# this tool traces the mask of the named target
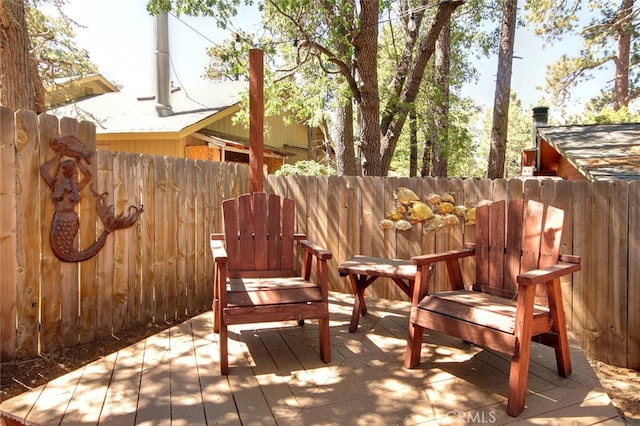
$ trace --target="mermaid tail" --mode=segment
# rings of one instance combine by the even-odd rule
[[[86,249],[79,251],[74,247],[74,242],[79,229],[79,220],[78,215],[74,212],[57,212],[54,216],[50,237],[50,244],[55,255],[61,260],[65,262],[80,262],[88,259],[96,255],[102,248],[105,245],[108,234],[116,230],[131,227],[137,220],[139,216],[144,210],[143,206],[138,207],[130,206],[127,215],[121,214],[116,217],[114,214],[114,207],[106,205],[104,201],[108,193],[99,194],[96,210],[104,225],[104,229],[100,236],[91,246]]]

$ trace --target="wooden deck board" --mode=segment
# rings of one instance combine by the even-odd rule
[[[134,424],[135,420],[141,376],[145,351],[146,338],[118,352],[116,363],[107,392],[104,405],[100,415],[100,425],[116,426],[124,424]]]
[[[318,359],[317,324],[311,321],[302,328],[290,323],[232,327],[230,335],[230,376],[219,375],[217,336],[212,331],[212,314],[208,312],[157,334],[39,387],[0,404],[0,414],[28,425],[73,424],[128,425],[181,425],[246,424],[277,425],[365,423],[380,424],[412,424],[424,422],[447,422],[448,411],[456,410],[456,416],[494,416],[496,425],[515,421],[506,415],[507,360],[499,354],[474,347],[445,335],[425,333],[423,361],[417,369],[409,370],[402,368],[409,303],[374,299],[367,300],[370,310],[355,334],[348,333],[353,297],[332,292],[330,310],[333,353],[332,363],[324,364]],[[535,423],[557,418],[569,418],[573,424],[594,424],[600,422],[623,425],[585,358],[574,343],[574,374],[568,379],[558,377],[555,371],[555,358],[551,349],[535,344],[527,408],[518,420]]]

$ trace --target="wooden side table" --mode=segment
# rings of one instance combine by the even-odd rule
[[[354,333],[357,329],[360,316],[367,314],[367,309],[364,298],[364,292],[378,277],[389,277],[410,299],[412,295],[412,291],[416,273],[416,265],[412,264],[410,260],[390,259],[357,255],[349,259],[339,265],[338,269],[340,276],[347,276],[351,284],[355,297],[354,306],[349,331],[350,333]]]

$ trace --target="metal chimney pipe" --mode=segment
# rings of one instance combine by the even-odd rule
[[[160,12],[157,17],[157,22],[156,43],[157,47],[156,54],[156,79],[157,87],[156,108],[157,114],[161,117],[172,115],[170,100],[170,74],[169,51],[168,20],[168,12]]]
[[[540,106],[532,108],[533,114],[533,138],[534,146],[536,150],[536,161],[535,165],[536,171],[540,171],[539,167],[540,163],[540,150],[539,141],[537,135],[537,128],[541,126],[546,126],[548,123],[548,114],[549,108],[545,106]]]

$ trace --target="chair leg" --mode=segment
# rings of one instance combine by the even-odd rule
[[[320,355],[323,362],[327,363],[331,363],[331,355],[330,334],[329,319],[320,319],[319,322]]]
[[[526,394],[528,379],[528,371],[530,359],[531,347],[531,340],[520,342],[520,347],[516,354],[512,358],[510,367],[509,384],[507,411],[508,416],[517,417],[524,409]]]
[[[554,348],[555,351],[558,373],[561,377],[569,377],[572,372],[571,358],[567,335],[566,330],[558,330],[558,346]]]
[[[221,324],[219,331],[219,338],[220,360],[220,371],[222,375],[229,375],[228,354],[228,332],[226,324]]]
[[[557,334],[557,341],[553,346],[555,350],[558,374],[562,377],[566,377],[570,376],[572,371],[570,353],[566,322],[561,290],[560,279],[555,279],[547,283],[547,291],[549,302],[550,313],[553,320],[552,330]]]
[[[405,364],[404,362],[406,368],[413,368],[417,366],[420,362],[421,351],[423,332],[423,327],[421,327],[416,324],[409,322],[408,328],[409,332],[407,340],[407,346],[405,356]]]

